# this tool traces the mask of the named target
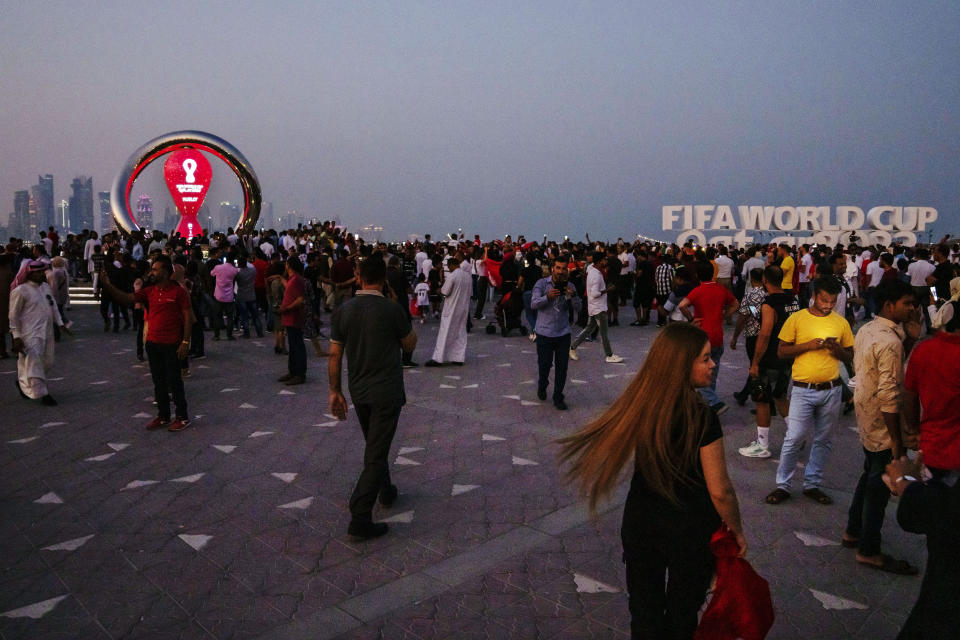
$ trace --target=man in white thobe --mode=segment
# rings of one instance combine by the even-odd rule
[[[460,365],[464,364],[467,341],[467,319],[472,291],[472,276],[460,267],[460,261],[455,257],[450,257],[447,262],[449,272],[440,292],[445,296],[440,326],[438,332],[436,344],[432,357],[424,366],[440,366],[445,363]]]
[[[9,318],[10,330],[13,337],[13,351],[19,353],[17,386],[23,398],[38,399],[45,405],[54,407],[57,403],[49,393],[46,385],[47,369],[52,366],[54,357],[54,324],[62,328],[63,324],[50,288],[45,279],[46,264],[40,261],[31,261],[28,267],[27,280],[11,292],[9,308]]]

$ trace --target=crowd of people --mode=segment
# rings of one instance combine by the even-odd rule
[[[720,417],[730,408],[716,387],[726,349],[736,351],[744,334],[747,371],[731,400],[755,403],[756,435],[738,451],[748,459],[773,456],[772,417],[779,414],[786,423],[769,505],[789,500],[799,457],[810,441],[801,495],[823,506],[834,502],[822,486],[841,413],[854,412],[863,451],[863,471],[854,491],[841,541],[862,565],[903,576],[917,573],[915,566],[881,552],[881,529],[890,493],[900,495],[899,520],[907,530],[927,533],[932,565],[935,554],[953,570],[930,569],[902,638],[935,637],[960,621],[944,597],[959,576],[960,469],[960,246],[944,241],[930,247],[792,246],[702,247],[618,239],[614,242],[467,238],[461,233],[397,244],[369,242],[330,221],[281,231],[217,233],[187,241],[176,236],[84,232],[61,241],[52,228],[35,244],[12,240],[0,257],[0,302],[4,307],[0,358],[9,357],[6,332],[19,359],[17,386],[24,397],[55,405],[46,383],[55,343],[65,329],[69,281],[90,280],[98,295],[105,332],[136,331],[137,357],[148,359],[159,413],[146,428],[179,431],[190,426],[183,381],[192,359],[207,357],[206,333],[215,341],[274,334],[274,353],[287,355],[286,386],[306,383],[308,341],[317,357],[328,358],[330,411],[342,419],[348,410],[341,379],[343,358],[347,359],[348,387],[365,439],[363,468],[350,501],[350,535],[363,540],[386,534],[388,525],[372,521],[375,502],[389,507],[397,498],[386,459],[405,403],[402,368],[414,367],[415,323],[440,323],[428,366],[464,366],[469,360],[468,333],[486,320],[486,332],[508,336],[515,328],[537,344],[537,396],[544,401],[552,381],[552,406],[567,410],[564,389],[570,360],[578,360],[583,344],[599,340],[607,364],[624,362],[612,349],[610,328],[620,326],[620,310],[634,308],[630,327],[661,326],[639,372],[618,400],[578,433],[562,439],[562,457],[594,505],[609,494],[623,468],[633,460],[631,487],[624,513],[623,540],[634,637],[690,637],[711,576],[709,538],[721,522],[732,532],[743,555],[748,547],[735,493],[727,473]],[[907,451],[923,450],[923,467]]]

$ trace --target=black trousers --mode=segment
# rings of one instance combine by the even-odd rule
[[[170,420],[170,403],[169,396],[172,392],[177,418],[188,419],[188,412],[183,383],[181,376],[181,362],[177,355],[178,344],[160,344],[148,341],[145,345],[150,371],[154,385],[154,393],[159,417],[165,420]]]
[[[397,427],[402,405],[398,404],[379,404],[355,403],[355,407],[365,442],[363,467],[349,502],[351,517],[354,522],[372,522],[372,511],[379,493],[391,486],[388,462],[389,452]]]
[[[554,401],[562,400],[566,380],[571,342],[571,333],[558,337],[549,337],[538,334],[536,340],[539,372],[538,381],[538,390],[545,392],[548,385],[551,366],[556,366],[553,396]]]
[[[697,613],[705,601],[706,592],[715,569],[715,560],[709,548],[709,536],[700,541],[687,538],[652,537],[636,539],[625,546],[624,554],[631,619],[631,635],[632,639],[685,640],[692,638],[698,623]]]
[[[888,449],[876,452],[869,451],[864,448],[864,459],[863,470],[857,485],[848,514],[846,533],[853,538],[859,538],[859,554],[866,556],[873,556],[881,553],[881,531],[886,507],[890,497],[890,493],[882,478],[886,466],[892,459],[892,450]]]
[[[303,329],[299,327],[286,326],[285,328],[288,341],[288,373],[302,378],[306,378],[307,366],[307,362],[306,349],[304,344]]]

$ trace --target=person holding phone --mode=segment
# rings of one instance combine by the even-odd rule
[[[842,402],[842,384],[839,374],[839,363],[852,361],[854,339],[849,323],[833,309],[842,286],[833,277],[820,277],[813,282],[814,304],[789,316],[779,334],[778,358],[794,359],[791,370],[793,388],[787,421],[787,432],[782,448],[776,476],[777,488],[766,497],[767,504],[776,505],[790,498],[790,486],[802,446],[809,431],[813,429],[813,441],[804,474],[803,495],[822,505],[832,504],[833,500],[820,489],[831,448],[832,434],[839,420]]]

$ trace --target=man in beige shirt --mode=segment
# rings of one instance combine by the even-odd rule
[[[896,560],[881,552],[881,531],[885,510],[890,494],[882,479],[885,467],[892,460],[904,456],[907,446],[916,446],[915,442],[906,442],[901,434],[900,408],[904,377],[905,356],[919,332],[920,325],[913,321],[916,310],[916,299],[909,285],[900,281],[890,281],[877,286],[874,291],[877,308],[876,317],[858,330],[854,346],[854,365],[858,381],[854,395],[858,429],[864,452],[863,472],[860,477],[850,507],[843,545],[857,548],[856,561],[866,566],[901,575],[914,575],[918,570],[903,560]]]

